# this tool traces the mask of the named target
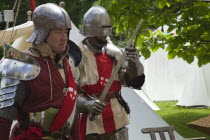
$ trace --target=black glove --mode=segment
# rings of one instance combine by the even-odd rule
[[[126,53],[125,60],[128,61],[128,69],[135,69],[136,73],[136,76],[139,76],[143,74],[144,73],[144,69],[143,66],[139,60],[140,55],[137,49],[130,47],[131,48],[127,48],[125,49]]]

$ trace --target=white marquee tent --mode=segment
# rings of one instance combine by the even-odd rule
[[[177,105],[186,106],[210,106],[210,64],[205,65],[201,67],[198,67],[196,59],[191,65],[181,59],[177,58],[171,60],[167,60],[167,53],[163,50],[158,50],[157,52],[152,54],[150,58],[146,60],[142,60],[145,70],[146,80],[145,84],[143,88],[144,93],[153,101],[175,100],[179,100],[178,101]]]
[[[138,96],[140,94],[135,94],[135,91],[131,90],[133,89],[123,87],[122,92],[122,94],[124,98],[129,105],[131,111],[130,116],[130,124],[128,125],[129,137],[130,140],[151,140],[150,135],[148,134],[143,134],[141,131],[142,128],[153,127],[157,127],[168,126],[168,124],[153,110],[151,108],[145,101],[145,100]],[[182,137],[176,131],[175,134],[176,139],[181,139]],[[157,139],[160,140],[160,139],[157,134]],[[167,140],[169,140],[169,137],[166,137]],[[168,136],[167,133],[166,136]]]

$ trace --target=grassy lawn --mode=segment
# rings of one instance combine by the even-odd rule
[[[185,138],[196,137],[205,137],[210,140],[210,136],[207,135],[199,131],[187,127],[186,124],[195,120],[208,116],[210,113],[210,108],[198,108],[184,107],[176,106],[177,101],[165,101],[163,102],[155,102],[156,104],[161,110],[157,111],[156,112],[170,125],[174,126],[176,131],[182,136]]]

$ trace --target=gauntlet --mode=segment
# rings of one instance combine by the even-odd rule
[[[87,112],[97,115],[101,114],[104,110],[106,106],[106,104],[98,100],[98,99],[88,95],[81,94],[78,96],[78,100],[77,103],[78,101],[77,107],[78,111],[82,113],[85,112]]]

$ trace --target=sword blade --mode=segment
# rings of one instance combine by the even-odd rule
[[[125,59],[126,52],[124,51],[122,56],[121,58],[117,63],[117,64],[114,69],[112,73],[110,78],[107,83],[99,98],[100,101],[104,101],[106,97],[106,95],[107,95],[110,88],[114,80],[115,75],[117,74],[119,70],[121,65]],[[136,37],[139,30],[143,22],[143,18],[142,20],[141,18],[136,28],[135,29],[134,34],[133,32],[132,36],[129,41],[126,47],[130,47],[133,41]]]

